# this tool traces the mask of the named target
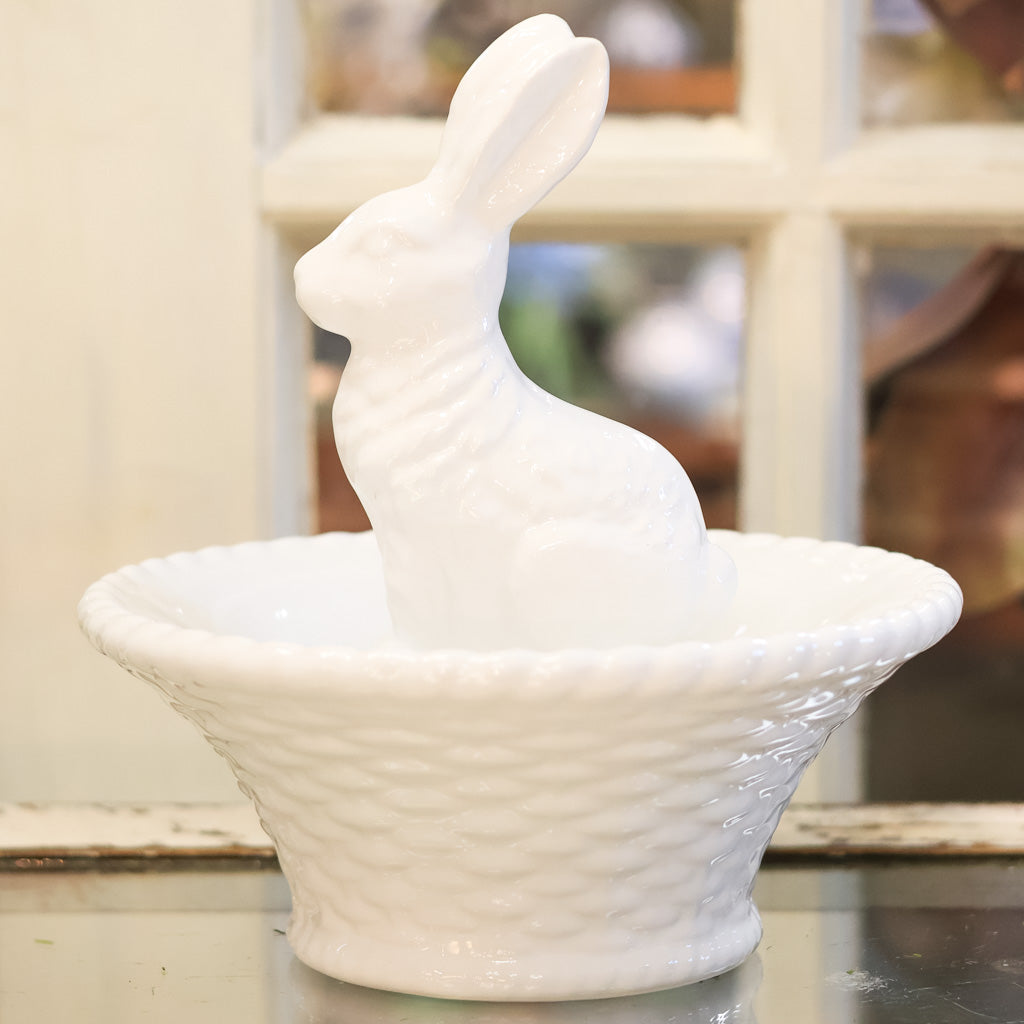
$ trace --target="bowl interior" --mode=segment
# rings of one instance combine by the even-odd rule
[[[158,622],[261,641],[366,649],[393,646],[380,558],[372,533],[293,538],[180,554],[130,567],[108,578],[121,608]],[[846,544],[714,530],[714,537],[736,560],[739,582],[735,602],[706,640],[811,632],[833,624],[862,624],[897,612],[921,601],[931,587],[949,587],[952,581],[939,569],[909,557]]]

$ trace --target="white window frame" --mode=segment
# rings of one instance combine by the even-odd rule
[[[738,0],[740,91],[737,117],[698,120],[682,116],[607,117],[591,152],[572,175],[522,221],[517,237],[535,239],[741,243],[748,253],[748,303],[740,489],[740,528],[850,540],[860,537],[862,396],[857,298],[851,255],[854,245],[883,242],[905,245],[1024,240],[1024,126],[970,124],[870,130],[860,129],[860,65],[865,13],[863,0],[807,0],[801,4]],[[262,210],[279,235],[298,250],[317,240],[354,208],[377,192],[419,180],[431,166],[440,137],[440,121],[321,114],[298,126],[262,172]],[[827,801],[860,799],[857,725],[834,736],[802,787],[797,799]]]

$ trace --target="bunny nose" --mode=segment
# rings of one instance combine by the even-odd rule
[[[299,305],[312,319],[316,320],[316,310],[322,303],[327,291],[322,280],[322,274],[316,272],[309,257],[312,253],[307,253],[297,261],[294,271],[295,289],[296,298]]]

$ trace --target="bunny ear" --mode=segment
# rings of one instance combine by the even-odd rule
[[[507,228],[567,175],[589,149],[602,119],[607,101],[609,59],[598,40],[574,37],[565,22],[553,15],[539,15],[518,25],[494,42],[468,71],[454,96],[439,158],[430,179],[435,187],[448,193],[456,204],[496,228]]]
[[[567,23],[560,17],[550,14],[541,14],[520,22],[493,41],[473,63],[461,80],[450,105],[448,122],[465,123],[467,128],[474,123],[487,123],[479,117],[480,106],[495,103],[501,98],[500,92],[509,87],[514,77],[522,75],[529,67],[537,65],[559,49],[569,45],[575,37]]]

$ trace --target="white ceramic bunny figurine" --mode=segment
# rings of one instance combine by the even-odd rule
[[[556,648],[665,643],[692,637],[731,599],[735,572],[728,556],[709,542],[697,497],[686,474],[666,449],[632,429],[560,401],[531,383],[515,365],[496,318],[506,277],[510,227],[575,166],[592,144],[607,102],[608,60],[602,44],[575,36],[561,18],[542,14],[521,23],[497,39],[469,69],[454,96],[437,164],[423,182],[371,199],[298,262],[295,272],[298,301],[314,322],[351,340],[351,353],[334,406],[334,431],[344,467],[370,518],[381,550],[390,610],[398,639],[418,647]]]

